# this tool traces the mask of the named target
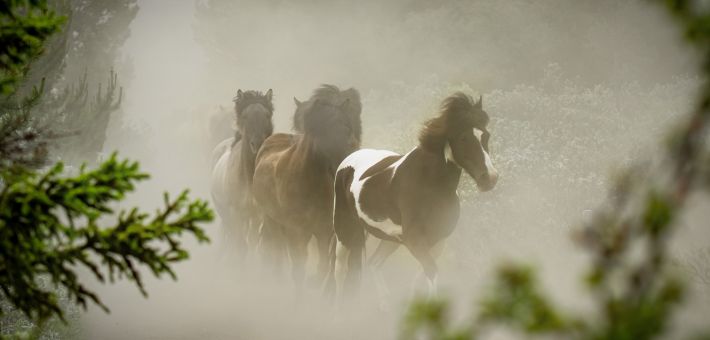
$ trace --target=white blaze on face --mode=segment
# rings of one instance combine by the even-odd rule
[[[479,141],[480,147],[481,145],[481,150],[484,154],[485,162],[489,175],[497,174],[497,170],[493,167],[492,162],[489,155],[483,147],[482,142],[482,137],[483,131],[480,130],[474,127],[473,132],[474,134]]]

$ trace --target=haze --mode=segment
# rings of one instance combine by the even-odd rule
[[[581,226],[582,211],[605,205],[614,174],[657,152],[659,136],[692,106],[699,83],[696,54],[684,45],[677,30],[663,12],[643,1],[504,1],[453,1],[433,2],[414,0],[378,1],[254,1],[138,1],[140,9],[121,53],[132,58],[133,78],[125,83],[124,122],[135,127],[137,138],[108,138],[105,153],[119,148],[119,156],[137,160],[151,176],[121,207],[138,205],[148,212],[159,206],[165,189],[175,196],[188,187],[192,197],[209,199],[211,143],[206,114],[220,104],[231,111],[237,90],[274,91],[276,132],[290,132],[294,97],[304,101],[320,83],[357,88],[363,96],[363,147],[405,152],[417,145],[416,134],[423,121],[434,116],[440,100],[458,89],[483,98],[483,105],[491,117],[491,157],[501,176],[496,190],[480,194],[466,174],[458,190],[463,202],[460,222],[439,262],[442,296],[453,296],[457,312],[465,315],[491,278],[491,267],[505,259],[520,259],[541,268],[546,291],[571,311],[590,307],[582,297],[580,275],[585,269],[585,255],[571,242],[570,233]],[[147,279],[148,300],[127,282],[95,287],[112,312],[108,315],[93,306],[81,321],[87,339],[395,339],[418,263],[402,248],[384,266],[395,309],[389,314],[380,312],[372,276],[364,274],[360,310],[345,322],[333,322],[329,307],[320,301],[320,291],[308,290],[304,305],[294,307],[291,276],[285,271],[280,283],[264,279],[254,258],[246,272],[238,272],[219,256],[218,217],[205,227],[213,243],[200,246],[186,236],[192,258],[176,266],[179,281]],[[683,232],[674,239],[676,253],[708,245],[708,212],[691,208]],[[701,290],[676,323],[680,326],[701,324],[709,301]],[[308,269],[313,273],[315,256],[312,251]]]

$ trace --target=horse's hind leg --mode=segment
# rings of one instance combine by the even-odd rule
[[[335,272],[334,276],[336,280],[336,299],[338,308],[342,308],[346,295],[352,294],[356,298],[360,289],[363,254],[365,246],[366,235],[354,205],[354,199],[351,192],[347,190],[352,182],[354,169],[350,168],[341,169],[336,175],[335,186],[335,197],[333,219],[333,229],[337,236]]]
[[[345,298],[345,293],[344,288],[345,280],[348,270],[348,261],[350,254],[351,250],[346,246],[339,240],[338,241],[336,247],[336,258],[334,274],[336,286],[336,307],[338,310],[342,310]]]
[[[383,276],[381,270],[387,258],[399,248],[400,244],[395,242],[381,240],[375,251],[368,261],[369,267],[374,279],[378,293],[378,296],[380,300],[380,310],[387,312],[390,312],[389,299],[390,293],[388,289]]]

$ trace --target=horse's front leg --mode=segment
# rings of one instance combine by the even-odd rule
[[[286,257],[287,244],[283,244],[285,230],[284,227],[267,215],[262,215],[262,225],[259,237],[259,252],[261,256],[262,263],[273,273],[273,277],[278,283],[282,272],[283,262]]]
[[[308,288],[320,289],[324,281],[328,274],[329,268],[329,261],[328,257],[330,241],[334,233],[331,225],[329,227],[314,233],[317,242],[318,254],[318,265],[316,274],[310,277],[307,282]]]
[[[390,294],[381,271],[384,264],[388,257],[392,254],[399,248],[400,244],[395,242],[381,240],[375,251],[368,261],[368,265],[374,279],[380,301],[379,309],[385,312],[390,312],[390,307],[389,300]]]
[[[414,235],[405,239],[403,243],[414,257],[419,261],[422,266],[422,271],[417,274],[413,283],[412,294],[413,296],[416,292],[417,281],[423,274],[426,279],[427,287],[427,299],[437,298],[438,267],[435,261],[441,254],[444,248],[446,239],[443,239],[438,242],[432,247],[429,246],[426,238],[420,235]]]
[[[248,253],[248,246],[246,237],[248,225],[248,219],[246,215],[243,211],[243,209],[232,207],[230,213],[233,224],[232,226],[234,232],[230,233],[233,237],[233,239],[230,243],[234,250],[237,266],[240,270],[245,268],[246,260]]]
[[[248,256],[252,258],[252,262],[256,263],[260,251],[259,247],[260,239],[260,233],[262,226],[263,221],[258,214],[253,212],[252,208],[250,212],[245,226],[246,228],[246,235],[245,235],[249,253]]]
[[[288,250],[292,265],[292,276],[295,287],[295,298],[296,304],[300,304],[303,299],[303,283],[305,275],[305,266],[308,254],[307,249],[308,242],[311,236],[311,233],[305,233],[299,230],[294,230],[290,229],[286,234]]]

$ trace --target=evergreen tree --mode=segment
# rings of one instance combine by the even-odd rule
[[[85,307],[89,300],[107,310],[98,297],[80,282],[75,271],[77,265],[86,267],[101,282],[123,276],[135,282],[142,293],[146,294],[137,265],[144,264],[157,276],[165,274],[175,277],[171,264],[189,257],[177,238],[183,233],[193,234],[200,242],[209,241],[197,224],[212,220],[212,212],[203,201],[188,201],[187,191],[172,201],[165,194],[165,207],[152,219],[134,207],[129,213],[122,212],[114,223],[98,223],[114,213],[111,206],[133,190],[136,182],[146,179],[148,175],[140,172],[137,163],[119,162],[114,156],[92,171],[81,170],[77,177],[63,178],[63,163],[54,164],[45,174],[37,174],[30,169],[46,164],[47,140],[56,137],[49,126],[40,127],[31,112],[43,101],[44,81],[28,90],[28,80],[34,64],[43,59],[51,35],[59,32],[67,17],[55,17],[45,0],[13,0],[0,3],[0,72],[0,213],[0,313],[10,309],[22,312],[26,318],[41,323],[51,318],[64,318],[64,311],[58,303],[57,289],[66,293],[72,301]],[[60,111],[84,114],[88,102],[89,112],[106,112],[116,108],[116,104],[110,94],[116,92],[116,78],[112,73],[106,96],[99,92],[89,103],[85,77],[75,89],[70,88],[58,102]],[[13,329],[0,329],[0,337],[6,337]],[[106,126],[90,127],[97,132]],[[70,115],[70,119],[84,119]]]
[[[121,113],[122,86],[118,85],[118,72],[114,72],[113,66],[117,64],[122,71],[121,84],[132,78],[131,59],[121,57],[119,49],[130,35],[129,26],[139,10],[135,0],[119,1],[87,0],[49,0],[47,5],[58,13],[63,14],[68,18],[65,29],[46,41],[42,57],[32,65],[33,72],[28,75],[25,88],[30,89],[44,82],[45,99],[33,112],[36,123],[40,126],[52,125],[54,133],[65,138],[55,139],[50,144],[52,158],[74,166],[87,162],[92,165],[98,161],[107,137],[107,130],[111,121],[115,121],[115,130],[120,129],[123,122],[121,117],[111,117]]]

